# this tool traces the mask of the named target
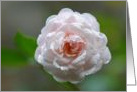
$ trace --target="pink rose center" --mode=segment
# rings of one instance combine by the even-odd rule
[[[71,57],[75,58],[76,57],[80,54],[81,54],[82,51],[85,45],[85,43],[83,39],[78,35],[73,33],[66,33],[64,39],[60,50],[59,51],[58,49],[59,53],[64,53],[62,54],[66,57]]]

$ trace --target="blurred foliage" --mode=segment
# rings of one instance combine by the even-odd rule
[[[2,63],[1,61],[2,66],[9,66],[7,67],[14,66],[14,67],[17,66],[21,66],[19,65],[23,66],[21,65],[27,65],[27,60],[21,53],[16,50],[4,48],[2,48],[1,51],[2,55],[1,56]]]
[[[126,3],[124,2],[45,2],[47,3],[42,5],[47,5],[50,9],[44,13],[42,18],[42,22],[44,22],[46,18],[50,15],[54,13],[56,14],[61,8],[65,7],[69,7],[77,11],[84,12],[82,11],[87,12],[87,11],[92,14],[96,17],[100,24],[100,28],[101,32],[105,33],[108,39],[108,46],[112,55],[112,59],[109,64],[103,66],[101,70],[94,74],[89,76],[85,77],[85,79],[78,84],[72,84],[68,82],[61,83],[54,80],[52,76],[49,73],[45,72],[41,65],[37,64],[35,60],[34,61],[34,56],[35,50],[37,46],[36,41],[36,37],[28,36],[28,34],[24,34],[23,30],[18,30],[18,31],[15,36],[13,42],[12,40],[8,41],[14,43],[14,47],[12,48],[7,47],[2,44],[1,53],[2,75],[2,83],[1,81],[2,86],[2,90],[5,91],[11,90],[14,91],[47,91],[74,91],[78,90],[85,91],[122,91],[126,90],[126,17],[126,13],[124,9],[126,10]],[[29,5],[33,2],[29,2],[25,5]],[[54,7],[50,7],[51,3]],[[37,25],[32,27],[37,28]],[[40,2],[37,4],[41,5]],[[21,3],[16,3],[17,5]],[[85,7],[85,3],[86,5],[88,7]],[[16,7],[12,8],[13,9]],[[8,35],[3,35],[6,36]]]
[[[29,57],[34,57],[34,55],[36,48],[37,44],[36,43],[36,39],[34,39],[34,38],[23,34],[19,32],[15,35],[15,43],[17,46],[19,50],[21,50],[24,54],[25,55]]]
[[[36,39],[35,39],[32,37],[27,36],[19,32],[17,32],[17,34],[15,36],[14,40],[15,44],[17,47],[16,49],[4,48],[2,48],[2,53],[1,57],[2,56],[1,58],[3,62],[2,61],[2,66],[6,66],[6,65],[10,67],[15,67],[15,66],[17,67],[25,65],[29,64],[28,63],[27,61],[29,61],[29,59],[33,59],[34,57],[35,50],[37,45],[36,43]]]

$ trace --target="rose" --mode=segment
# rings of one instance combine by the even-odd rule
[[[36,60],[51,74],[52,74],[54,78],[58,81],[69,81],[73,83],[77,83],[83,79],[86,75],[92,74],[96,72],[101,68],[103,64],[107,64],[110,61],[111,57],[108,47],[106,46],[107,42],[107,38],[104,34],[100,32],[99,25],[99,24],[94,16],[88,13],[85,13],[81,14],[77,12],[73,12],[71,9],[65,8],[60,11],[58,15],[53,15],[48,18],[46,22],[46,24],[41,31],[41,33],[38,37],[37,41],[38,45],[35,55]]]

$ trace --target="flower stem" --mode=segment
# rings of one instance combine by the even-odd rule
[[[64,83],[60,83],[69,91],[80,91],[80,90],[76,85],[69,82],[62,82]]]

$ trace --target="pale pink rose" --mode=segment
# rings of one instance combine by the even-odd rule
[[[54,78],[58,81],[68,81],[73,83],[77,83],[83,79],[86,75],[92,74],[100,70],[103,64],[107,64],[110,61],[111,57],[110,51],[106,45],[107,43],[107,38],[104,34],[100,32],[99,25],[99,24],[94,16],[88,13],[86,13],[80,14],[79,12],[75,12],[68,8],[64,8],[57,14],[59,15],[53,15],[48,18],[44,27],[42,28],[41,33],[38,37],[37,42],[38,46],[35,55],[36,60],[43,66],[45,70],[52,74]]]

